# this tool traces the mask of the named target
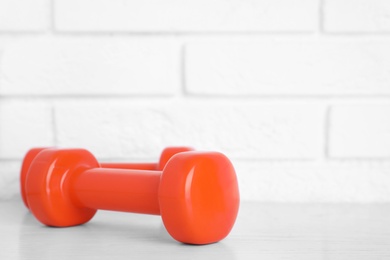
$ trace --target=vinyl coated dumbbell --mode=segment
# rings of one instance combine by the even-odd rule
[[[100,165],[92,154],[82,149],[46,149],[38,154],[31,164],[26,179],[26,197],[32,213],[40,222],[49,226],[63,227],[78,225],[88,222],[94,215],[98,209],[161,215],[164,225],[171,236],[180,242],[192,244],[206,244],[216,242],[224,238],[228,235],[234,224],[239,208],[239,193],[236,175],[233,166],[227,157],[220,153],[214,152],[185,152],[174,155],[168,162],[162,171],[154,171],[100,168]]]
[[[181,146],[175,147],[168,147],[163,150],[160,157],[159,162],[155,163],[100,163],[101,168],[111,168],[130,169],[153,170],[163,170],[166,164],[171,157],[177,153],[189,151],[193,151],[193,148],[189,147]],[[34,148],[29,150],[25,156],[22,165],[20,173],[20,186],[21,196],[24,203],[27,208],[29,208],[25,193],[25,182],[27,173],[31,163],[40,152],[49,148],[45,147],[46,148],[40,147],[42,148]]]

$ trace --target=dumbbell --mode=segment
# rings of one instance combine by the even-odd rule
[[[42,150],[32,162],[26,178],[26,197],[32,213],[40,222],[48,226],[63,227],[78,225],[88,222],[94,215],[98,209],[149,214],[161,215],[165,227],[170,235],[178,241],[190,244],[205,244],[217,242],[228,235],[234,224],[239,208],[239,191],[236,175],[233,166],[227,157],[217,152],[184,152],[174,155],[167,163],[163,171],[156,171],[100,168],[100,164],[91,153],[83,149],[53,149]]]
[[[174,155],[181,152],[192,151],[194,149],[190,147],[180,146],[175,147],[168,147],[163,150],[160,157],[159,162],[155,163],[100,163],[100,166],[104,168],[112,168],[131,169],[154,170],[162,170],[165,166],[169,159]],[[25,191],[25,182],[27,173],[31,163],[38,154],[42,151],[49,148],[47,147],[42,147],[38,148],[34,148],[29,150],[25,156],[22,165],[20,173],[20,184],[21,196],[24,203],[27,208],[29,208],[26,198]]]

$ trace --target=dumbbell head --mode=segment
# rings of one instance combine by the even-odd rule
[[[96,209],[90,209],[81,207],[74,203],[73,195],[70,190],[72,179],[77,177],[77,175],[87,169],[98,168],[99,164],[93,155],[87,151],[82,149],[64,149],[60,150],[53,148],[51,149],[45,149],[39,152],[31,164],[28,171],[25,185],[27,202],[31,211],[37,219],[48,226],[70,226],[82,224],[89,221],[96,213]],[[61,222],[61,225],[56,224]]]
[[[45,147],[47,148],[34,148],[29,150],[25,156],[23,160],[20,175],[20,186],[21,196],[24,203],[27,208],[28,208],[28,205],[26,196],[25,185],[27,174],[28,171],[32,162],[37,155],[42,151],[49,148]]]
[[[29,208],[26,197],[25,186],[25,184],[27,173],[32,162],[37,155],[42,151],[46,149],[48,149],[48,147],[42,147],[38,148],[34,148],[29,150],[25,156],[23,161],[22,164],[20,175],[20,184],[21,196],[24,203],[27,208]],[[174,155],[181,152],[191,151],[194,149],[190,147],[180,146],[176,146],[178,147],[168,147],[163,150],[160,156],[159,163],[158,161],[157,168],[158,170],[162,170],[165,166],[169,159]]]
[[[165,227],[172,237],[181,242],[193,244],[206,244],[216,242],[222,239],[228,235],[235,222],[239,206],[239,191],[235,171],[231,163],[227,157],[220,153],[214,152],[185,152],[173,156],[164,169],[161,179],[159,194],[160,211]]]
[[[165,227],[172,237],[181,242],[193,244],[204,244],[216,242],[227,236],[233,226],[237,215],[239,204],[239,194],[236,176],[233,166],[225,156],[219,153],[184,152],[175,155],[169,160],[161,175],[159,187],[157,191],[160,211]],[[98,168],[99,164],[92,154],[82,149],[70,149],[64,150],[48,149],[40,152],[34,160],[30,167],[26,180],[26,188],[27,200],[32,213],[43,223],[50,226],[70,226],[82,224],[90,220],[95,213],[97,209],[84,208],[77,203],[77,197],[72,191],[72,183],[88,169]]]
[[[176,154],[183,152],[193,151],[194,150],[192,147],[178,146],[176,147],[168,147],[163,150],[160,156],[160,157],[157,168],[159,170],[163,170],[165,167],[168,161]]]

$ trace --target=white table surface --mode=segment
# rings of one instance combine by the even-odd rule
[[[101,211],[87,224],[69,228],[52,228],[41,225],[24,207],[20,200],[0,202],[0,259],[32,259],[36,260],[55,259],[218,259],[257,259],[261,260],[276,259],[390,259],[390,204],[361,205],[345,204],[267,204],[255,202],[242,202],[238,219],[233,230],[227,238],[218,243],[202,246],[192,246],[179,243],[170,238],[162,224],[160,217],[135,214]]]

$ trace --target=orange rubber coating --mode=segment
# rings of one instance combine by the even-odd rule
[[[95,168],[85,171],[76,178],[72,184],[71,193],[74,194],[74,199],[78,202],[80,207],[117,211],[139,213],[158,215],[160,214],[158,198],[158,190],[161,176],[161,172],[155,171],[132,170]]]
[[[25,156],[23,160],[21,169],[20,174],[20,186],[21,196],[24,203],[27,208],[29,208],[26,196],[25,185],[27,173],[29,169],[32,162],[38,154],[42,151],[49,148],[46,147],[44,148],[34,148],[29,150]]]
[[[162,170],[171,157],[176,154],[182,152],[191,151],[195,150],[193,148],[184,146],[171,146],[173,147],[168,147],[163,150],[160,156],[159,162],[155,163],[99,163],[102,168],[134,169],[151,170]],[[34,148],[29,150],[25,156],[22,165],[20,173],[20,184],[21,196],[26,208],[29,208],[25,194],[25,182],[27,173],[33,159],[42,151],[49,148],[47,147],[40,147],[38,148]]]
[[[103,168],[109,168],[128,169],[133,169],[152,170],[161,170],[158,163],[105,163],[101,162],[100,165]]]
[[[168,162],[163,171],[152,171],[99,168],[99,164],[93,155],[84,149],[47,149],[40,152],[32,162],[27,174],[26,183],[26,197],[32,213],[41,223],[51,226],[63,227],[77,225],[88,222],[94,215],[97,209],[103,209],[152,214],[160,214],[167,230],[172,237],[180,242],[192,244],[206,244],[216,242],[226,237],[232,229],[237,216],[239,205],[239,193],[237,180],[233,166],[227,157],[220,153],[214,152],[185,152],[174,155]]]

